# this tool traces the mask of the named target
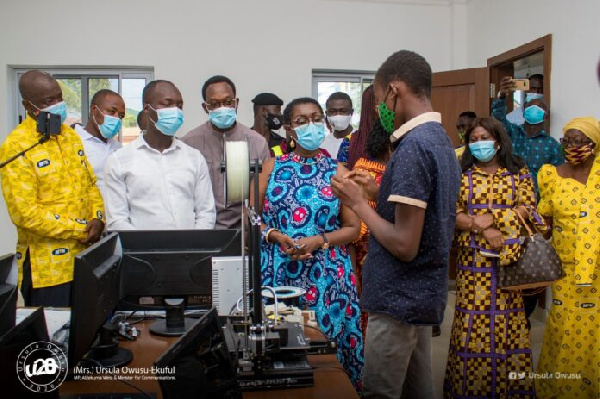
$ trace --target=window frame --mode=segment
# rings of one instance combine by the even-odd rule
[[[316,100],[318,97],[318,82],[347,82],[360,83],[362,89],[365,85],[365,83],[372,84],[375,77],[375,71],[344,70],[317,69],[313,69],[312,74],[312,95]]]
[[[51,74],[54,77],[58,79],[81,79],[87,83],[89,79],[118,79],[118,93],[122,96],[122,83],[123,79],[145,79],[146,84],[154,79],[154,67],[75,67],[61,66],[57,67],[31,66],[8,66],[12,71],[13,94],[12,99],[12,116],[8,121],[14,126],[18,125],[25,117],[25,110],[22,104],[22,98],[18,89],[18,83],[21,76],[26,72],[33,69],[39,69]],[[81,115],[82,125],[87,122],[89,115],[89,101],[88,84],[82,84],[81,93]],[[120,131],[118,137],[119,142],[122,142],[122,131]]]

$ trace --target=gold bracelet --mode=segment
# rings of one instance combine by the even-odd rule
[[[269,228],[271,229],[268,229],[265,235],[265,239],[266,243],[272,243],[269,240],[269,235],[274,231],[280,231],[274,228]]]

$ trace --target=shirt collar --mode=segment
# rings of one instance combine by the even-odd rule
[[[136,149],[140,149],[144,147],[150,150],[156,152],[160,152],[153,148],[144,140],[145,133],[141,134],[130,144],[135,146]],[[170,152],[174,150],[182,147],[182,144],[180,140],[174,137],[173,138],[172,143],[167,149],[163,151],[163,154]]]
[[[527,138],[536,138],[542,136],[548,136],[545,131],[546,130],[542,129],[536,134],[532,136],[528,136],[525,130],[524,125],[519,125],[519,126],[521,129],[522,134]]]
[[[491,174],[485,171],[474,164],[472,168],[473,173],[478,173],[484,175],[500,175],[508,173],[508,169],[504,167],[499,165],[499,166],[495,173]]]
[[[74,129],[80,136],[82,140],[88,140],[95,141],[99,143],[107,145],[112,147],[116,145],[117,141],[114,137],[110,138],[105,142],[104,141],[88,132],[83,125],[75,124]]]
[[[101,140],[90,133],[81,125],[77,124],[76,126],[75,124],[74,130],[80,135],[83,140],[94,140],[103,141]]]
[[[234,128],[226,132],[221,132],[216,130],[213,126],[210,120],[209,119],[206,123],[206,124],[209,130],[212,134],[218,138],[230,138],[237,133],[239,124],[240,123],[236,121]]]
[[[24,127],[35,130],[37,133],[37,119],[33,118],[27,112],[25,119],[22,123]],[[58,139],[66,130],[71,128],[67,125],[63,124],[61,124],[61,131],[59,134],[53,135],[50,136],[50,139]],[[43,134],[39,133],[36,139],[42,136],[42,135]]]
[[[436,122],[441,124],[441,114],[437,112],[426,112],[408,121],[397,129],[392,135],[390,139],[392,143],[402,138],[404,135],[418,126],[430,122]]]

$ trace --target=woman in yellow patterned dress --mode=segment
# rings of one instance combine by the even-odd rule
[[[567,163],[557,167],[544,164],[538,175],[541,198],[539,212],[552,220],[552,242],[560,257],[566,276],[552,285],[553,301],[546,326],[542,350],[537,371],[540,376],[536,381],[536,389],[540,398],[600,398],[600,159],[598,155],[600,148],[600,126],[598,120],[591,118],[577,118],[570,121],[563,129],[564,136],[561,140]]]
[[[532,370],[532,355],[521,293],[499,290],[496,283],[497,268],[506,266],[517,259],[521,251],[519,238],[521,227],[517,213],[543,227],[543,220],[535,213],[536,197],[533,182],[523,159],[513,156],[510,139],[499,122],[491,118],[480,118],[475,120],[466,133],[467,147],[461,159],[462,181],[457,207],[457,285],[456,304],[444,384],[444,398],[535,398],[534,383],[529,374]]]

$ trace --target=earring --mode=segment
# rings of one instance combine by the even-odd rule
[[[292,138],[291,138],[289,143],[289,147],[292,149],[294,149],[296,145],[295,142],[296,141]]]

